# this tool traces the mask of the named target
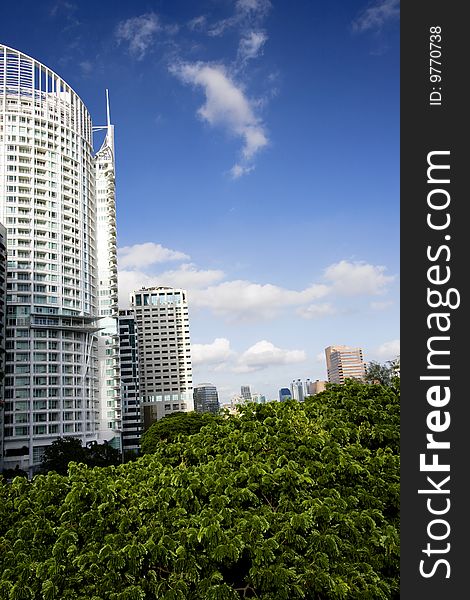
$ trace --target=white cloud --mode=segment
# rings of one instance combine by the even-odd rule
[[[130,54],[139,60],[143,59],[149,48],[153,45],[157,32],[161,31],[162,27],[158,17],[155,13],[148,13],[137,17],[133,17],[119,23],[116,30],[116,38],[118,43],[125,42],[128,44]]]
[[[305,307],[302,307],[297,310],[297,314],[299,314],[302,318],[307,319],[312,319],[321,318],[327,316],[332,315],[336,313],[336,309],[332,305],[328,303],[323,303],[321,304],[312,304]]]
[[[118,249],[119,268],[144,268],[152,264],[178,260],[185,260],[190,258],[187,254],[166,248],[159,244],[151,242],[141,243],[130,246],[126,246]]]
[[[80,62],[78,66],[80,67],[81,72],[83,76],[89,76],[93,71],[93,63],[90,61],[87,60]]]
[[[237,0],[236,5],[236,11],[243,14],[254,13],[259,13],[264,15],[271,8],[271,4],[269,0]]]
[[[325,276],[326,280],[332,282],[333,290],[342,295],[378,295],[386,292],[386,286],[394,280],[394,276],[387,276],[383,274],[387,267],[373,265],[362,262],[351,262],[343,260],[338,263],[329,266],[325,271]]]
[[[74,3],[65,0],[57,0],[50,9],[49,14],[51,17],[55,17],[61,12],[66,13],[64,14],[69,14],[77,10],[78,6]]]
[[[380,30],[386,22],[399,17],[400,11],[400,0],[379,0],[368,7],[359,14],[357,18],[353,21],[352,26],[353,31],[360,33],[369,30]]]
[[[271,2],[268,0],[238,0],[235,4],[235,11],[233,15],[217,22],[208,29],[208,34],[212,36],[219,36],[229,29],[236,27],[240,27],[244,28],[251,27],[260,23],[266,16],[271,8]]]
[[[150,287],[153,283],[153,277],[147,274],[139,271],[132,271],[120,270],[118,273],[118,281],[119,303],[120,308],[127,308],[130,304],[130,300],[129,296],[132,291],[140,289],[142,287]]]
[[[191,344],[192,365],[210,364],[211,365],[223,363],[232,358],[235,354],[231,349],[229,340],[225,338],[216,338],[212,343],[206,344]]]
[[[326,364],[326,361],[325,352],[323,351],[315,355],[315,362],[319,363]]]
[[[223,282],[216,286],[212,286],[206,289],[194,291],[191,296],[194,305],[212,309],[216,314],[229,317],[233,319],[247,318],[272,318],[283,308],[290,306],[298,306],[322,297],[329,291],[326,285],[313,285],[301,291],[290,290],[270,284],[259,284],[241,280]]]
[[[196,32],[202,31],[206,28],[207,22],[207,18],[204,14],[199,16],[192,19],[187,23],[187,27],[192,31],[198,31]]]
[[[225,273],[218,269],[199,269],[195,264],[186,262],[173,269],[158,271],[147,269],[152,265],[173,260],[182,260],[189,257],[185,254],[151,242],[124,247],[119,250],[119,285],[120,301],[122,306],[128,306],[129,293],[142,287],[163,286],[187,289],[191,305],[195,308],[207,309],[231,321],[248,321],[256,319],[272,319],[287,309],[295,309],[297,314],[304,319],[322,318],[336,314],[337,310],[332,302],[317,302],[330,295],[333,299],[346,295],[377,295],[386,291],[386,286],[395,278],[384,275],[385,267],[356,262],[341,261],[326,268],[325,273],[326,283],[313,283],[300,290],[295,290],[268,283],[257,283],[247,280],[234,280],[224,281]],[[385,309],[389,302],[374,302],[370,307],[376,310]]]
[[[393,301],[385,301],[381,302],[371,302],[370,305],[371,308],[376,311],[382,311],[386,310],[392,306],[394,304]]]
[[[162,286],[177,287],[192,290],[204,288],[221,280],[224,276],[224,272],[220,270],[198,270],[194,264],[188,263],[180,266],[178,269],[166,271],[158,275],[158,279],[162,282]]]
[[[119,300],[120,306],[125,307],[129,305],[129,293],[142,287],[163,286],[182,288],[188,290],[195,290],[199,288],[206,288],[225,277],[223,271],[217,270],[199,270],[191,263],[181,265],[178,269],[165,271],[157,274],[150,274],[140,271],[123,269],[119,271],[118,276]]]
[[[245,351],[238,360],[237,364],[233,370],[239,373],[246,373],[260,370],[269,367],[304,362],[306,359],[306,353],[302,350],[288,350],[279,348],[275,346],[270,342],[263,340],[256,343]]]
[[[268,38],[264,32],[260,31],[250,31],[241,38],[238,49],[238,60],[242,63],[244,63],[251,59],[257,58],[262,51],[264,45]]]
[[[396,358],[396,357],[400,355],[400,340],[396,339],[383,343],[377,350],[377,355],[383,360],[392,360]]]
[[[241,87],[232,80],[222,65],[213,65],[199,62],[193,63],[174,64],[170,66],[170,72],[179,78],[183,83],[201,87],[204,91],[206,99],[204,104],[198,109],[198,115],[212,126],[219,126],[224,128],[234,135],[243,139],[243,146],[241,151],[243,159],[248,162],[264,147],[269,143],[263,124],[254,114],[253,105],[245,95]],[[236,169],[237,173],[241,175],[241,171]]]
[[[233,165],[229,172],[232,179],[237,179],[244,175],[249,173],[254,170],[254,166],[246,167],[241,165],[237,163],[237,164]]]

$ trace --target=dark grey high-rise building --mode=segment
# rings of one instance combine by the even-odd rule
[[[241,395],[244,399],[246,401],[250,401],[252,398],[250,387],[251,386],[245,385],[243,386],[241,386]]]
[[[0,222],[0,471],[3,467],[3,453],[4,405],[4,388],[5,366],[5,331],[6,297],[6,270],[7,266],[6,231],[5,227]]]
[[[127,451],[138,453],[140,449],[140,440],[143,430],[143,420],[140,407],[139,382],[138,338],[135,323],[135,318],[132,310],[119,310],[118,322],[119,328],[119,336],[121,383],[122,413],[122,447],[124,455]]]
[[[193,392],[194,406],[195,412],[205,413],[209,412],[210,413],[217,414],[220,408],[219,403],[217,389],[212,383],[202,383],[195,386]]]

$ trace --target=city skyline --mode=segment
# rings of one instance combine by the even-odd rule
[[[366,360],[388,361],[398,355],[398,49],[397,2],[335,2],[318,5],[299,1],[294,10],[283,3],[260,1],[217,2],[101,3],[88,9],[86,3],[52,2],[37,8],[22,1],[8,8],[0,28],[1,41],[41,61],[65,79],[83,99],[97,124],[106,122],[103,103],[104,89],[109,88],[117,142],[117,224],[120,308],[124,308],[129,292],[144,285],[167,285],[187,289],[191,323],[194,381],[212,381],[225,402],[245,383],[272,398],[295,378],[326,379],[324,347],[337,344],[363,347]],[[56,33],[44,39],[39,23]]]

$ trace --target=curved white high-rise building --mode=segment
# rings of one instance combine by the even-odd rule
[[[96,186],[105,189],[104,180],[109,184],[104,196],[107,206],[114,202],[114,164],[112,160],[113,175],[109,175],[107,147],[112,130],[108,123],[108,136],[96,158],[93,154],[92,123],[87,109],[80,98],[66,82],[46,66],[19,51],[0,45],[0,219],[7,228],[8,256],[8,286],[7,293],[4,468],[19,467],[32,472],[39,463],[44,449],[58,437],[72,435],[81,439],[84,444],[104,437],[113,438],[112,430],[119,426],[114,405],[112,418],[104,424],[100,398],[98,343],[103,326],[98,319],[98,293],[108,285],[112,299],[117,282],[111,267],[104,284],[97,278],[101,263],[98,257],[98,244],[113,244],[111,226],[98,221]],[[110,364],[112,387],[118,373],[118,364]],[[101,336],[101,346],[110,336]],[[119,392],[109,402],[119,401]]]
[[[97,212],[97,290],[99,322],[98,343],[99,381],[100,431],[99,438],[108,441],[116,448],[121,448],[121,429],[122,419],[121,415],[120,370],[118,318],[118,302],[116,224],[115,179],[114,127],[110,122],[109,100],[107,92],[107,126],[95,129],[106,129],[106,135],[101,147],[95,157],[96,202]]]

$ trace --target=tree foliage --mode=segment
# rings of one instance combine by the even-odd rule
[[[172,413],[153,423],[147,431],[143,434],[141,442],[141,451],[143,454],[155,452],[161,442],[175,442],[180,435],[188,436],[199,432],[203,426],[221,418],[211,413],[199,413],[194,411],[192,412],[178,412]]]
[[[46,448],[41,463],[41,472],[54,471],[63,475],[67,474],[68,470],[68,466],[70,462],[83,463],[91,467],[117,465],[120,463],[120,452],[105,442],[102,444],[93,443],[88,447],[83,447],[80,439],[73,437],[57,438],[51,445]]]
[[[375,361],[372,361],[367,364],[366,369],[365,380],[370,383],[374,383],[388,386],[395,385],[396,381],[399,376],[399,371],[400,367],[399,358],[395,359],[397,360],[387,361],[384,365]]]
[[[399,541],[399,396],[396,388],[350,382],[342,386],[333,386],[300,404],[294,401],[242,406],[240,415],[210,421],[195,434],[158,444],[154,453],[117,467],[93,468],[71,463],[68,476],[52,473],[36,476],[31,483],[17,476],[10,485],[0,486],[0,600],[236,600],[242,598],[261,598],[265,600],[384,600],[398,597]]]

